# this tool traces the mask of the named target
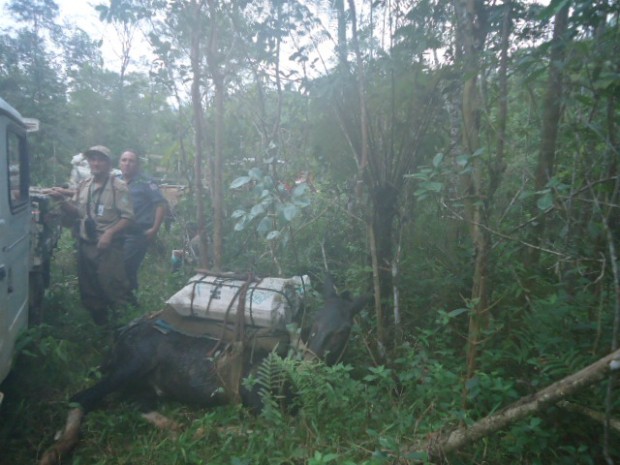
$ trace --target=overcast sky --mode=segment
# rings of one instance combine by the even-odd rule
[[[120,58],[122,49],[114,26],[100,21],[97,12],[94,7],[98,4],[107,4],[110,0],[54,0],[59,7],[60,18],[57,22],[61,24],[65,21],[86,31],[93,40],[102,40],[102,52],[105,67],[113,71],[120,71]],[[144,70],[152,59],[150,48],[139,31],[134,38],[130,55],[132,60],[128,70],[133,71],[137,68]],[[316,58],[318,54],[312,51],[314,45],[319,47],[320,52],[324,59],[330,56],[333,52],[334,45],[328,41],[321,43],[315,40],[308,48],[311,54],[311,58]],[[11,0],[0,0],[0,29],[12,26],[10,15],[6,13],[6,7]],[[293,52],[293,48],[285,43],[283,47],[282,62],[283,69],[298,66],[286,58]],[[308,69],[309,75],[319,75],[325,72],[321,62],[317,62],[318,67],[315,71]],[[327,26],[328,17],[318,10],[313,13],[325,21]],[[312,0],[308,0],[311,7],[318,8]],[[304,45],[301,41],[299,45]]]
[[[117,70],[120,62],[119,58],[121,49],[118,40],[116,40],[116,32],[112,26],[106,23],[99,21],[98,14],[94,7],[96,4],[106,3],[106,0],[55,0],[60,10],[60,22],[62,23],[64,19],[87,32],[93,40],[102,40],[102,52],[106,67],[113,70]],[[11,17],[4,11],[10,0],[0,0],[0,29],[11,25]],[[147,53],[148,47],[143,44],[136,43],[132,55],[136,58]]]

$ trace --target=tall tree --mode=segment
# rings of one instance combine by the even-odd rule
[[[474,251],[474,268],[472,281],[470,317],[467,344],[467,366],[468,378],[472,375],[475,368],[476,356],[488,314],[489,301],[488,274],[488,255],[490,248],[490,236],[484,228],[488,221],[487,212],[484,206],[483,177],[483,167],[479,156],[481,149],[481,103],[478,86],[481,69],[480,57],[485,45],[488,29],[486,8],[483,2],[472,0],[456,0],[455,7],[462,43],[457,45],[461,50],[463,73],[465,80],[463,86],[462,109],[463,126],[462,131],[462,146],[464,153],[468,156],[471,169],[461,175],[461,187],[465,202],[465,218],[468,224]]]
[[[200,239],[200,263],[203,268],[208,268],[208,245],[205,212],[203,189],[203,171],[205,155],[205,148],[204,143],[205,133],[204,112],[202,102],[202,82],[203,78],[202,67],[204,52],[201,43],[204,31],[203,25],[206,2],[201,0],[190,0],[187,5],[185,19],[189,25],[190,49],[190,64],[192,76],[191,96],[194,119],[195,143],[195,179],[195,192],[196,198],[198,231]]]
[[[505,1],[501,8],[492,8],[483,2],[472,0],[454,2],[457,19],[459,43],[455,44],[460,49],[456,55],[459,59],[465,78],[462,89],[462,141],[461,146],[467,168],[460,174],[461,194],[464,204],[464,219],[468,226],[473,250],[473,269],[471,293],[468,300],[469,316],[467,343],[467,380],[472,377],[476,369],[478,354],[488,328],[491,304],[491,255],[492,247],[491,226],[494,196],[501,183],[502,175],[506,168],[505,147],[508,112],[507,104],[508,94],[508,47],[510,39],[513,6],[511,1]],[[496,130],[492,132],[489,119],[482,119],[485,106],[480,90],[488,85],[483,80],[485,64],[482,53],[487,52],[487,41],[492,19],[497,25],[499,60],[497,71],[498,104]],[[493,154],[493,144],[496,148]]]
[[[563,84],[564,79],[565,59],[567,45],[568,17],[571,2],[565,2],[554,17],[554,26],[549,59],[548,80],[544,100],[540,145],[534,183],[534,189],[538,192],[543,191],[554,175],[557,141],[564,95]],[[533,236],[537,245],[542,245],[544,240],[545,216],[541,215],[536,224]],[[539,257],[539,248],[529,248],[527,262],[529,266],[536,264]]]
[[[437,116],[436,108],[438,73],[433,73],[426,62],[395,38],[390,38],[380,54],[376,50],[380,45],[372,36],[373,27],[372,18],[379,15],[374,9],[386,12],[385,24],[395,24],[404,36],[406,17],[415,17],[399,9],[400,5],[386,5],[382,8],[373,3],[362,28],[359,23],[358,3],[350,0],[345,13],[341,4],[335,3],[339,29],[337,78],[340,84],[337,88],[338,95],[331,102],[357,168],[354,187],[358,216],[365,217],[369,256],[371,261],[375,302],[374,310],[378,339],[381,346],[388,347],[395,342],[391,337],[398,315],[391,312],[390,297],[393,293],[392,273],[394,262],[395,231],[407,175],[415,171],[422,159],[430,157],[430,141],[432,137],[432,123]],[[420,35],[410,39],[408,46],[421,38],[425,31],[419,30]],[[346,53],[348,45],[352,52],[351,64]],[[348,35],[342,31],[346,24]],[[369,204],[366,209],[365,198]]]

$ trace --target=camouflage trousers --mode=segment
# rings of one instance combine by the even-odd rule
[[[99,325],[105,325],[109,323],[111,313],[122,307],[136,302],[129,288],[129,284],[125,272],[122,241],[115,241],[105,250],[97,250],[97,244],[80,240],[78,246],[78,276],[80,296],[83,304],[90,313],[95,323]]]

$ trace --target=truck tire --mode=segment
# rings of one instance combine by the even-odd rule
[[[43,304],[45,288],[44,277],[41,272],[31,272],[29,276],[29,325],[36,325],[41,323],[43,319]]]

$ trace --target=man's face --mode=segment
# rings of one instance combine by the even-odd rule
[[[111,162],[106,156],[98,154],[93,154],[87,158],[91,172],[94,177],[98,177],[103,176],[110,173],[111,167]]]
[[[130,179],[136,176],[139,168],[138,162],[138,158],[136,154],[132,152],[124,152],[121,156],[119,164],[120,169],[124,177]]]

